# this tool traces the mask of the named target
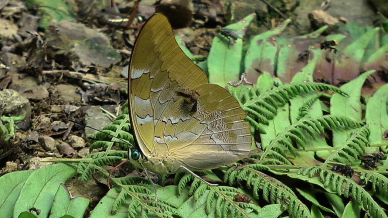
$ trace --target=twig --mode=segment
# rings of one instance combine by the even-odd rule
[[[287,19],[287,17],[280,11],[275,7],[273,6],[268,2],[266,1],[268,0],[261,0],[271,8],[285,19]]]
[[[128,30],[129,28],[132,23],[134,19],[140,3],[141,1],[142,0],[137,0],[134,5],[133,9],[128,19],[128,21],[126,25],[125,26]]]

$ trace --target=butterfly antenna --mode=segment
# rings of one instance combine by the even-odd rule
[[[205,183],[210,186],[218,186],[218,184],[216,184],[210,183],[206,181],[195,173],[189,169],[184,166],[180,166],[180,168],[181,168],[192,174],[193,176],[199,179]]]

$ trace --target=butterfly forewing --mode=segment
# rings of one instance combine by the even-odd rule
[[[170,25],[166,17],[161,14],[156,14],[147,21],[137,39],[131,60],[130,73],[130,108],[132,121],[136,138],[141,149],[147,160],[143,165],[152,171],[160,173],[168,173],[176,171],[182,166],[195,170],[209,169],[232,163],[246,156],[251,144],[250,126],[244,119],[246,115],[236,100],[231,96],[229,92],[220,86],[209,84],[205,73],[188,58],[179,47],[176,41]]]

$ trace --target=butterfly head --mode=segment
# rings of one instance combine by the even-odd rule
[[[140,151],[136,150],[131,151],[130,149],[129,151],[129,155],[131,159],[132,160],[136,161],[140,159],[142,155]]]
[[[141,151],[136,148],[130,148],[128,151],[128,155],[130,163],[131,163],[135,166],[141,169],[144,169],[144,167],[142,163],[146,160],[145,156],[143,155]]]

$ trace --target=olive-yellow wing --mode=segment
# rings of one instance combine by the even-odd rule
[[[237,100],[225,89],[217,85],[209,84],[206,74],[186,56],[177,43],[168,19],[163,14],[156,14],[149,19],[143,27],[136,40],[131,59],[129,73],[130,78],[129,91],[129,104],[134,134],[144,158],[139,160],[141,165],[151,171],[162,174],[175,172],[182,167],[192,170],[201,170],[210,169],[235,162],[243,158],[248,154],[252,141],[249,123],[244,120],[246,114],[242,109]]]

